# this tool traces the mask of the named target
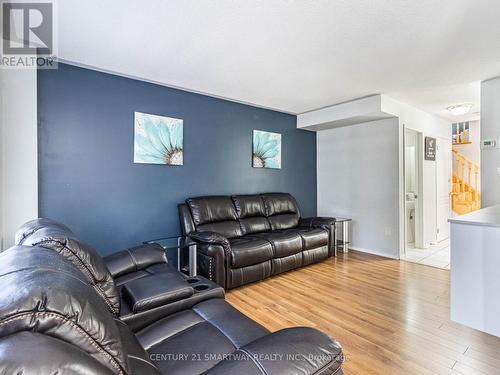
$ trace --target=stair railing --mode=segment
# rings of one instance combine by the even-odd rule
[[[454,198],[458,195],[461,201],[475,203],[480,202],[479,184],[480,172],[480,166],[476,163],[461,153],[453,149],[452,151],[455,158],[454,174],[455,180],[454,182],[458,183],[459,188],[459,192],[454,191],[451,193]]]

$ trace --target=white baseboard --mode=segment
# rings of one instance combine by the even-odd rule
[[[352,246],[350,246],[350,249],[357,251],[358,251],[371,254],[376,255],[387,258],[391,259],[395,259],[399,260],[400,259],[399,256],[387,255],[389,254],[385,253],[375,250],[358,247]]]

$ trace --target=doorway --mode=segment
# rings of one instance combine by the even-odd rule
[[[404,128],[404,199],[405,214],[404,227],[404,250],[401,255],[402,260],[413,262],[446,269],[450,268],[450,252],[449,245],[450,227],[448,220],[451,215],[450,194],[452,183],[452,147],[450,139],[433,137],[413,129]],[[426,156],[426,144],[435,145],[435,157]]]
[[[405,244],[411,247],[423,247],[422,224],[422,207],[420,198],[421,193],[422,167],[421,163],[422,157],[421,153],[422,135],[423,134],[411,129],[405,129],[404,136],[404,182],[405,188]]]

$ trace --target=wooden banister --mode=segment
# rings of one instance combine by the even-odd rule
[[[481,207],[481,196],[479,192],[480,165],[476,163],[461,153],[454,149],[452,149],[455,164],[453,172],[453,188],[451,194],[453,210],[461,214],[473,211]]]

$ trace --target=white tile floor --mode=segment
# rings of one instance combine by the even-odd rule
[[[407,261],[431,266],[444,269],[450,269],[450,240],[448,239],[433,245],[426,249],[415,248],[413,244],[408,244],[405,256],[400,259]]]

